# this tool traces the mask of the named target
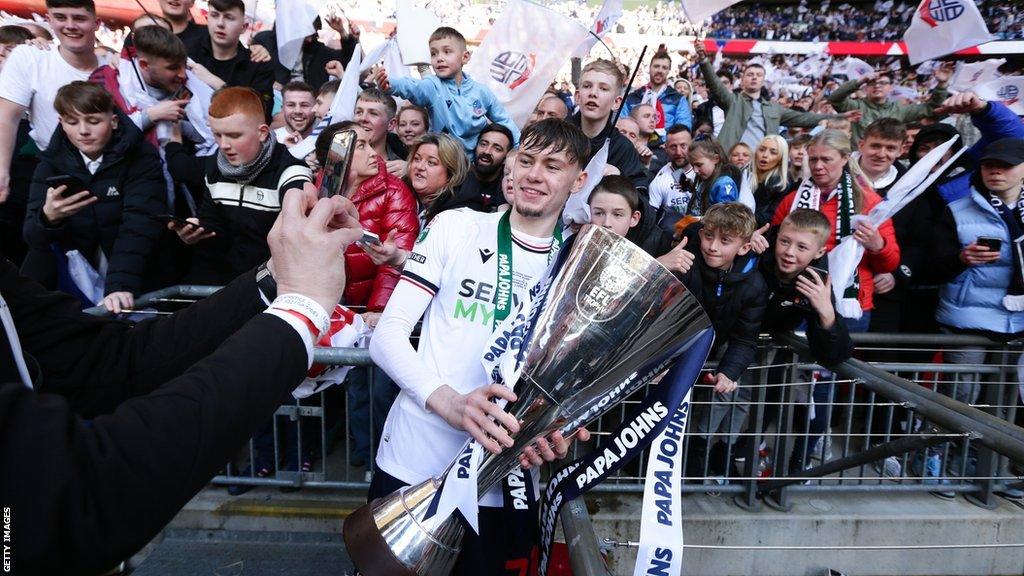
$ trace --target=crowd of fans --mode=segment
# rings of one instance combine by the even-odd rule
[[[853,353],[849,332],[972,333],[1006,341],[1024,335],[1024,288],[1019,239],[1024,233],[1024,123],[1002,104],[948,90],[955,69],[946,63],[911,71],[895,60],[858,75],[836,62],[800,61],[778,55],[753,61],[716,60],[699,44],[686,56],[657,51],[643,63],[644,77],[627,91],[624,66],[603,57],[586,62],[576,87],[559,80],[541,100],[524,129],[582,133],[580,166],[608,142],[604,177],[582,207],[564,211],[568,229],[595,222],[631,239],[679,276],[707,309],[717,333],[711,417],[697,419],[698,466],[722,474],[722,456],[744,422],[722,411],[750,401],[743,375],[753,360],[757,333],[805,328],[816,361],[831,366]],[[249,25],[242,0],[210,0],[206,27],[191,21],[188,1],[161,2],[162,14],[137,18],[119,59],[96,47],[97,21],[89,0],[49,0],[49,22],[59,46],[38,25],[0,27],[0,208],[3,254],[41,284],[121,314],[145,291],[180,283],[221,285],[268,260],[267,236],[289,191],[325,183],[346,190],[365,230],[376,233],[381,242],[348,247],[345,301],[371,330],[400,289],[403,268],[429,293],[428,272],[413,243],[458,208],[501,213],[517,193],[511,168],[527,170],[535,157],[515,156],[521,132],[483,83],[462,83],[467,40],[451,28],[440,28],[431,38],[433,73],[419,78],[389,78],[381,67],[363,77],[352,120],[314,129],[328,114],[361,31],[340,15],[319,21],[338,36],[332,46],[311,34],[291,69],[279,63],[275,35],[265,30],[245,46]],[[855,8],[838,6],[819,18],[817,10],[745,6],[716,17],[711,29],[742,35],[753,28],[786,29],[785,34],[839,34],[872,26],[851,24]],[[955,167],[892,219],[874,223],[864,218],[926,153],[957,134],[971,146]],[[358,418],[370,409],[387,412],[399,388],[381,373],[371,387],[365,370],[348,374],[356,460],[369,461],[381,434]],[[316,441],[276,462],[271,425],[260,437],[248,474],[267,477],[279,466],[310,471]],[[834,298],[826,254],[850,236],[865,249],[852,281]],[[621,26],[647,32],[679,32],[679,17],[661,4],[631,12]],[[353,133],[351,170],[343,182],[327,169],[332,141],[346,130]],[[790,470],[800,471],[814,442],[828,427],[824,410],[810,420],[808,445],[794,452]],[[474,4],[433,3],[448,14],[481,19]],[[373,357],[394,377],[392,349],[370,340]],[[984,350],[963,349],[946,362],[983,363]],[[986,16],[1006,24],[1008,3],[985,2]],[[978,386],[966,379],[955,395],[968,403],[978,400]],[[359,4],[347,11],[350,19],[383,6]],[[308,137],[316,140],[312,154],[292,154]],[[444,414],[421,397],[408,402]],[[393,445],[384,461],[400,461]],[[1005,33],[1019,34],[1021,25],[1010,23]],[[902,6],[888,8],[895,20]],[[813,395],[830,394],[824,384]]]

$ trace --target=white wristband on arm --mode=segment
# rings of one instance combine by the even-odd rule
[[[320,304],[308,297],[299,294],[291,293],[277,296],[266,311],[266,313],[279,317],[293,327],[303,340],[307,353],[308,359],[307,368],[312,365],[313,355],[312,357],[313,348],[321,335],[328,333],[330,326],[330,317]]]

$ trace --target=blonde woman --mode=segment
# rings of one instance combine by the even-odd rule
[[[761,140],[757,148],[750,166],[751,183],[755,204],[755,215],[759,227],[769,222],[774,214],[778,205],[790,190],[789,161],[788,144],[780,135],[770,135]]]
[[[408,172],[404,180],[415,196],[419,206],[420,230],[424,229],[435,216],[443,210],[445,203],[453,198],[455,189],[459,187],[465,179],[469,171],[469,163],[461,143],[451,135],[438,133],[427,133],[420,137],[409,147],[408,164]],[[396,246],[390,235],[382,240],[382,244],[378,246],[367,244],[365,248],[366,252],[377,265],[385,264],[402,269],[409,252]]]

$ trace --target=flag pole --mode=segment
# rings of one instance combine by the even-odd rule
[[[622,102],[614,114],[609,118],[609,122],[613,124],[619,119],[626,102],[626,98],[629,94],[632,88],[633,83],[643,62],[648,47],[645,45],[642,50],[634,67],[624,94]]]

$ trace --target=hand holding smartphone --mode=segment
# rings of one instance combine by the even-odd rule
[[[56,188],[60,186],[66,186],[65,190],[61,192],[61,197],[66,199],[84,190],[85,188],[84,184],[74,176],[66,175],[57,175],[46,178],[47,188]]]
[[[997,252],[1001,251],[1002,240],[999,238],[983,236],[979,236],[976,240],[976,244],[986,247],[990,251]]]

